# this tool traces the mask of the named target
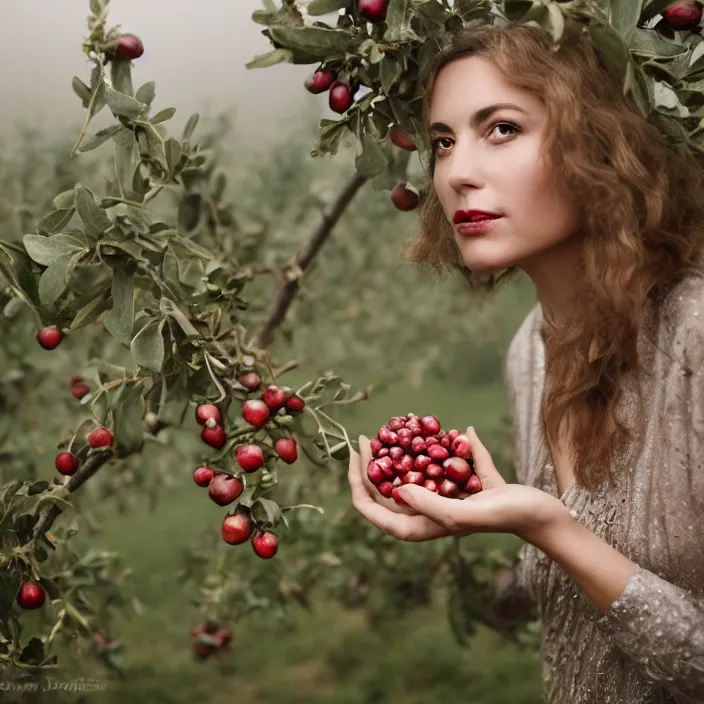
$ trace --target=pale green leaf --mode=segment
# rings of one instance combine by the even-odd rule
[[[123,457],[138,451],[143,446],[144,440],[143,422],[144,412],[143,388],[141,384],[134,383],[125,385],[114,410],[115,423],[114,430],[115,447],[119,456]]]
[[[66,288],[71,272],[84,253],[80,252],[77,254],[69,254],[58,257],[53,262],[43,273],[39,281],[39,297],[42,305],[47,305],[52,303],[58,299]]]
[[[135,94],[135,99],[139,102],[151,106],[156,94],[155,81],[149,81],[141,86]]]
[[[38,233],[46,235],[51,235],[60,232],[68,223],[71,219],[75,211],[73,207],[63,208],[54,210],[49,213],[40,220],[36,227]]]
[[[278,48],[263,54],[258,55],[245,64],[245,68],[249,69],[258,68],[265,68],[284,62],[289,62],[293,59],[292,54],[289,50]]]
[[[111,226],[111,222],[106,212],[98,206],[91,192],[81,184],[77,184],[76,189],[76,207],[88,235],[93,238],[97,238],[106,230]]]
[[[121,116],[129,118],[135,118],[139,116],[146,107],[145,105],[134,98],[118,91],[110,86],[106,85],[106,101],[109,108],[115,116]]]
[[[71,256],[78,251],[85,252],[87,249],[82,241],[68,234],[59,234],[49,237],[29,234],[23,238],[23,243],[28,254],[34,261],[43,266],[49,266],[53,264],[56,259],[65,256]]]
[[[131,345],[131,350],[136,363],[140,366],[155,372],[161,371],[164,359],[164,342],[162,334],[162,321],[153,320],[142,328],[132,340]]]
[[[108,331],[117,339],[125,344],[129,344],[134,320],[134,274],[125,267],[114,268],[111,293],[112,293],[113,307],[105,316],[105,325]]]

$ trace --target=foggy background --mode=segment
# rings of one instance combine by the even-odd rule
[[[156,82],[156,97],[152,110],[154,114],[165,107],[176,107],[176,115],[167,125],[169,133],[176,135],[192,112],[199,111],[204,118],[226,110],[235,117],[235,137],[258,150],[275,137],[277,128],[288,120],[306,118],[315,124],[322,115],[335,117],[327,108],[327,94],[312,96],[301,85],[315,67],[283,64],[261,69],[245,69],[245,65],[253,56],[273,49],[261,32],[265,27],[251,21],[252,11],[264,8],[260,0],[111,0],[108,26],[121,25],[121,31],[139,35],[145,46],[144,56],[132,63],[135,89],[150,79]],[[0,138],[10,135],[16,122],[26,120],[41,125],[80,129],[85,112],[70,85],[74,74],[88,84],[91,64],[81,50],[81,42],[88,33],[89,0],[1,0],[0,5],[0,97]],[[106,107],[90,125],[89,134],[115,120]]]

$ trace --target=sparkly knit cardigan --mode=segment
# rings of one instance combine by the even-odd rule
[[[639,368],[625,377],[617,414],[635,432],[630,447],[615,459],[617,485],[589,491],[576,482],[560,497],[575,519],[638,565],[638,569],[606,614],[600,613],[562,567],[530,543],[522,545],[515,567],[514,604],[518,592],[526,603],[525,616],[541,619],[542,672],[545,700],[551,704],[662,703],[704,702],[704,278],[691,276],[673,288],[638,336]],[[509,345],[505,368],[508,393],[515,433],[515,460],[518,481],[558,496],[554,469],[538,419],[545,378],[544,320],[540,303],[530,311]]]

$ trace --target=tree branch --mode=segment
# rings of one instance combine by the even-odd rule
[[[112,452],[105,451],[91,457],[81,469],[73,475],[66,486],[66,490],[70,494],[77,490],[105,464],[113,457]],[[34,538],[45,537],[46,532],[50,529],[57,517],[61,514],[63,509],[55,503],[53,503],[37,524],[34,531]]]
[[[268,348],[274,340],[275,331],[283,321],[295,297],[299,285],[298,280],[309,267],[317,254],[328,239],[334,227],[360,188],[367,181],[366,177],[356,172],[348,182],[329,210],[324,213],[321,222],[306,248],[295,255],[294,261],[300,271],[296,272],[293,278],[281,285],[274,306],[267,320],[256,338],[256,345],[261,348]]]

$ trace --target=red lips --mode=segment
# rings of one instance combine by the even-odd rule
[[[457,210],[453,217],[453,223],[458,224],[483,219],[495,219],[501,217],[499,214],[487,211],[475,210]]]

